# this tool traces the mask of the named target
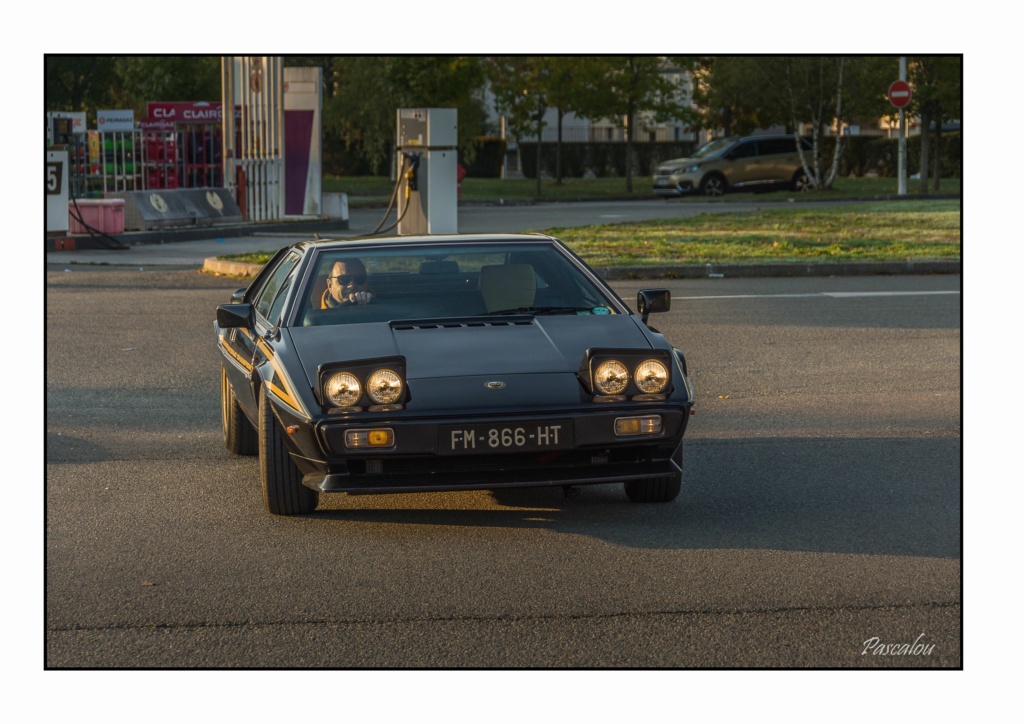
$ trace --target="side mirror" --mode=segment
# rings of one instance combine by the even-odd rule
[[[646,325],[650,314],[655,313],[668,312],[671,307],[671,292],[667,289],[647,289],[638,291],[637,300],[637,309],[641,316],[642,322]]]
[[[254,317],[252,304],[246,303],[236,303],[234,304],[222,304],[217,307],[217,322],[219,327],[223,329],[230,328],[248,328],[250,329],[254,327]]]

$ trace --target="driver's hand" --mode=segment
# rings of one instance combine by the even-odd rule
[[[348,297],[348,302],[359,305],[368,304],[372,299],[374,295],[370,292],[353,292]]]

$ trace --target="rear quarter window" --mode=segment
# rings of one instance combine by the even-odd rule
[[[793,138],[785,138],[781,139],[772,139],[760,141],[761,151],[761,155],[771,155],[792,153],[796,153],[796,144]]]

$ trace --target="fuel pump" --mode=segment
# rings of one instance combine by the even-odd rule
[[[424,109],[399,109],[397,113],[397,136],[399,185],[398,234],[457,234],[457,109],[428,108]]]
[[[418,180],[418,172],[420,160],[420,156],[419,152],[414,152],[410,153],[405,153],[406,163],[405,181],[408,192],[419,191]]]

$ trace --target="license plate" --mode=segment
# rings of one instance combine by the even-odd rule
[[[554,420],[541,422],[515,422],[442,426],[439,430],[439,453],[448,455],[500,453],[566,449],[571,448],[573,443],[572,420]]]

